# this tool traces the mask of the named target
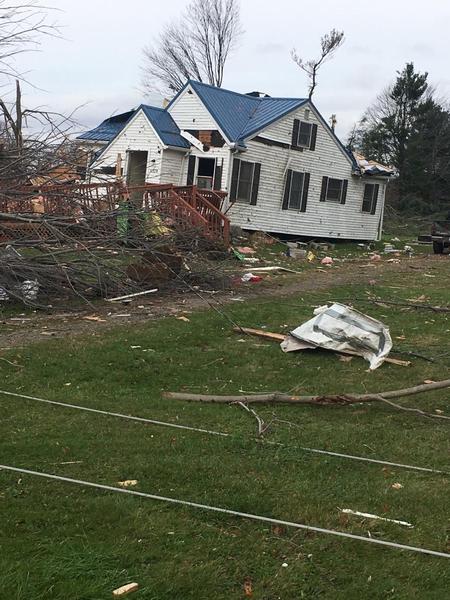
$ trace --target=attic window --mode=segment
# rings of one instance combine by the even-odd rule
[[[310,109],[306,108],[304,112],[304,116],[305,120],[309,120],[310,116]]]
[[[297,141],[297,147],[309,148],[311,144],[312,130],[313,127],[311,123],[307,123],[302,121],[300,123]]]

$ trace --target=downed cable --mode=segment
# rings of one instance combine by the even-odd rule
[[[0,465],[0,470],[4,470],[29,475],[75,484],[111,492],[127,494],[163,502],[185,506],[262,522],[285,526],[360,541],[423,554],[446,558],[450,558],[450,554],[433,550],[401,544],[384,540],[361,536],[349,533],[272,518],[198,503],[190,501],[183,500],[130,490],[125,488],[119,488],[102,484],[91,482],[20,468],[3,465]]]
[[[0,394],[44,403],[48,404],[115,417],[139,422],[191,431],[225,437],[233,437],[228,433],[209,430],[150,419],[117,413],[81,406],[20,394],[2,390],[0,390]],[[386,461],[364,457],[356,456],[324,450],[305,447],[295,447],[295,448],[306,452],[365,462],[372,463],[418,471],[440,474],[447,474],[447,471]],[[267,444],[288,447],[280,443],[276,442],[266,441]]]

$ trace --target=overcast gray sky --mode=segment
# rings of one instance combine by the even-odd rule
[[[307,58],[317,54],[321,35],[334,27],[345,30],[346,41],[333,60],[323,67],[314,99],[325,118],[337,113],[339,135],[344,138],[350,127],[382,88],[395,77],[395,72],[408,61],[413,61],[418,69],[428,71],[431,82],[436,85],[440,95],[450,97],[449,40],[450,0],[428,0],[426,5],[418,0],[380,0],[360,3],[353,0],[277,0],[265,3],[261,0],[241,0],[241,13],[245,33],[226,69],[224,87],[243,92],[258,90],[272,95],[302,97],[307,93],[307,78],[289,58],[292,46]],[[28,71],[28,78],[39,90],[27,86],[25,93],[28,106],[42,105],[67,113],[81,105],[76,117],[83,126],[90,127],[114,113],[126,111],[143,100],[139,88],[142,47],[147,44],[166,22],[175,17],[188,4],[188,0],[57,0],[47,3],[60,9],[52,16],[62,25],[63,39],[45,39],[40,52],[19,57],[18,66]]]

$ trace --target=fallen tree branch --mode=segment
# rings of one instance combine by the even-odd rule
[[[252,409],[247,406],[248,405],[242,402],[238,402],[239,405],[245,410],[254,416],[257,421],[258,425],[258,436],[261,437],[266,433],[269,428],[270,425],[265,423],[261,417]]]
[[[169,399],[215,403],[242,403],[246,404],[259,403],[279,403],[298,404],[331,405],[335,404],[342,405],[365,402],[382,401],[389,399],[403,397],[427,392],[450,387],[450,378],[442,381],[434,382],[430,384],[423,384],[408,388],[383,392],[362,394],[304,395],[306,396],[299,396],[286,394],[279,392],[274,392],[265,394],[245,395],[229,395],[225,396],[170,392],[164,392],[163,397]]]
[[[380,396],[380,401],[384,402],[400,410],[417,413],[419,415],[431,418],[438,418],[443,419],[450,420],[450,417],[443,415],[438,414],[428,413],[416,408],[404,407]]]
[[[357,298],[352,300],[355,301],[364,302],[379,305],[389,305],[401,307],[406,308],[412,308],[416,309],[429,310],[435,312],[441,312],[443,313],[450,312],[450,306],[438,306],[427,304],[422,304],[407,302],[401,302],[381,299]]]

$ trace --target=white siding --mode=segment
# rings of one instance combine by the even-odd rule
[[[163,154],[162,165],[160,177],[160,183],[172,183],[175,185],[182,185],[182,175],[184,160],[187,151],[178,151],[166,149]]]
[[[311,108],[309,120],[318,125],[317,141],[315,151],[305,150],[301,152],[274,146],[269,146],[253,141],[247,141],[248,151],[235,156],[244,160],[262,163],[257,205],[253,206],[243,203],[236,203],[229,213],[232,222],[247,229],[308,236],[372,240],[378,238],[380,221],[384,201],[385,183],[379,180],[380,188],[376,214],[372,215],[362,212],[362,203],[365,183],[373,181],[351,175],[352,165],[327,129],[322,125]],[[310,173],[310,183],[306,213],[281,209],[287,168]],[[346,203],[342,205],[331,202],[320,202],[321,185],[323,176],[349,180]],[[290,144],[294,118],[304,119],[304,107],[268,127],[257,135]]]
[[[216,123],[194,91],[188,86],[168,109],[169,114],[170,113],[180,129],[185,130],[213,130],[218,128]]]
[[[163,153],[163,148],[159,139],[145,115],[140,111],[125,127],[122,131],[107,148],[96,163],[91,168],[96,169],[103,167],[112,167],[116,165],[118,153],[122,156],[123,173],[125,178],[127,171],[127,155],[128,151],[148,151],[148,157],[146,181],[150,183],[159,183],[161,171],[161,164]],[[91,180],[97,179],[103,181],[106,179],[114,179],[114,176],[94,175]]]

